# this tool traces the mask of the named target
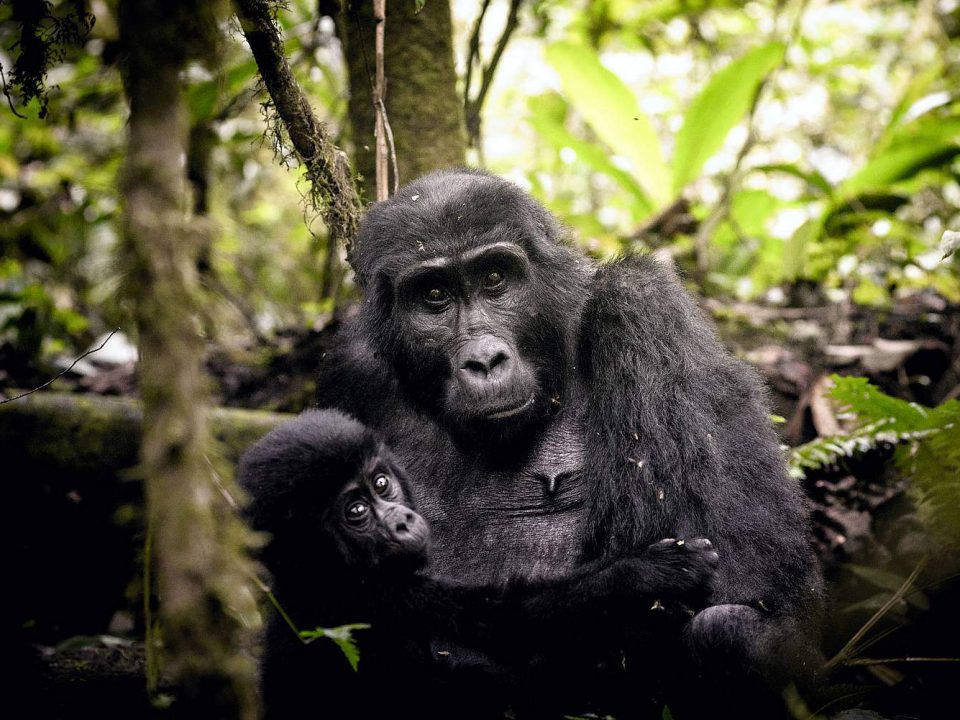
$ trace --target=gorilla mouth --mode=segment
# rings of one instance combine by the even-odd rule
[[[484,419],[489,420],[498,420],[512,417],[520,413],[530,406],[534,404],[535,400],[535,394],[532,394],[527,400],[516,406],[497,410],[484,414]]]

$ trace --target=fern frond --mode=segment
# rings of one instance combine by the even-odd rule
[[[856,428],[845,434],[817,439],[792,449],[788,459],[791,474],[799,478],[805,477],[808,471],[835,465],[843,459],[886,445],[896,446],[894,461],[901,473],[912,480],[911,490],[928,525],[947,544],[960,548],[960,401],[950,400],[935,408],[928,408],[887,395],[864,378],[833,376],[834,388],[829,395],[843,411],[856,417]]]

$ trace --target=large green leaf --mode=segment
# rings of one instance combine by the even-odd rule
[[[785,244],[783,257],[782,276],[789,280],[795,280],[803,275],[807,247],[818,240],[822,234],[824,225],[824,217],[820,216],[806,221],[799,227]]]
[[[833,191],[832,187],[825,177],[815,169],[808,171],[795,164],[789,163],[775,163],[766,165],[757,166],[750,169],[751,172],[757,172],[772,173],[777,172],[791,175],[805,182],[810,190],[816,193],[830,197]]]
[[[923,170],[942,166],[960,153],[960,108],[954,106],[937,112],[924,114],[908,123],[900,125],[896,120],[891,121],[880,142],[874,146],[872,155],[858,172],[840,185],[837,195],[841,198],[850,199],[869,191],[886,191],[892,184],[911,179]]]
[[[898,143],[886,149],[867,162],[861,170],[841,185],[838,195],[842,197],[854,197],[869,190],[881,190],[896,182],[911,178],[924,169],[938,166],[943,164],[960,153],[960,145],[950,137],[939,138],[926,136],[916,138],[911,142]]]
[[[599,146],[576,137],[554,118],[542,113],[533,112],[527,120],[541,138],[557,150],[568,147],[575,151],[578,159],[595,171],[606,175],[615,181],[637,201],[641,215],[649,214],[653,208],[649,197],[633,176],[612,162],[608,154]]]
[[[916,75],[909,83],[903,95],[892,113],[888,128],[895,128],[915,103],[920,100],[933,84],[943,76],[943,63],[937,60],[924,70]]]
[[[561,42],[550,46],[546,53],[547,59],[560,76],[565,96],[605,144],[615,152],[629,160],[634,174],[641,185],[658,207],[666,205],[671,198],[668,169],[664,161],[658,137],[647,115],[640,110],[635,96],[615,74],[603,66],[595,52],[584,46]]]
[[[785,50],[784,43],[774,42],[753,49],[715,74],[687,110],[683,124],[677,136],[673,164],[673,190],[678,193],[697,176],[707,160],[720,149],[729,132],[748,112],[763,81],[782,61]]]

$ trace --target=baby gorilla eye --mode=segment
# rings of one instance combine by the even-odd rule
[[[374,478],[373,485],[375,492],[379,495],[383,495],[389,490],[390,484],[389,478],[383,474],[379,474]]]
[[[483,279],[483,287],[487,289],[496,289],[502,285],[505,279],[503,271],[497,270],[493,270],[485,275]]]
[[[366,516],[369,511],[369,507],[364,501],[357,501],[347,506],[346,515],[347,519],[352,522],[357,522],[362,520]]]

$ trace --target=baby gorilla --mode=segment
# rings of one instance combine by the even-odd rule
[[[357,717],[449,715],[444,700],[463,686],[472,688],[469,716],[494,716],[507,702],[518,682],[533,683],[541,676],[556,684],[559,674],[577,675],[579,658],[595,657],[588,651],[622,635],[637,613],[676,607],[680,612],[662,612],[664,632],[686,619],[685,607],[701,608],[718,559],[708,540],[661,541],[640,556],[606,565],[590,563],[560,578],[520,579],[489,587],[470,586],[425,574],[430,552],[430,529],[415,507],[409,478],[374,431],[337,410],[309,411],[271,432],[247,451],[240,464],[239,481],[251,498],[248,514],[254,527],[271,535],[261,557],[273,579],[275,596],[299,629],[328,628],[356,622],[372,623],[372,629],[358,633],[361,655],[360,673],[353,673],[333,642],[319,641],[306,646],[277,612],[268,621],[260,684],[268,717],[296,717],[307,711]],[[397,707],[398,697],[410,699],[410,688],[421,686],[428,677],[433,689],[417,699],[417,708]],[[480,657],[466,648],[484,648],[488,655]],[[489,689],[478,699],[477,686]],[[379,691],[368,692],[373,679]],[[656,622],[644,632],[656,632]]]

